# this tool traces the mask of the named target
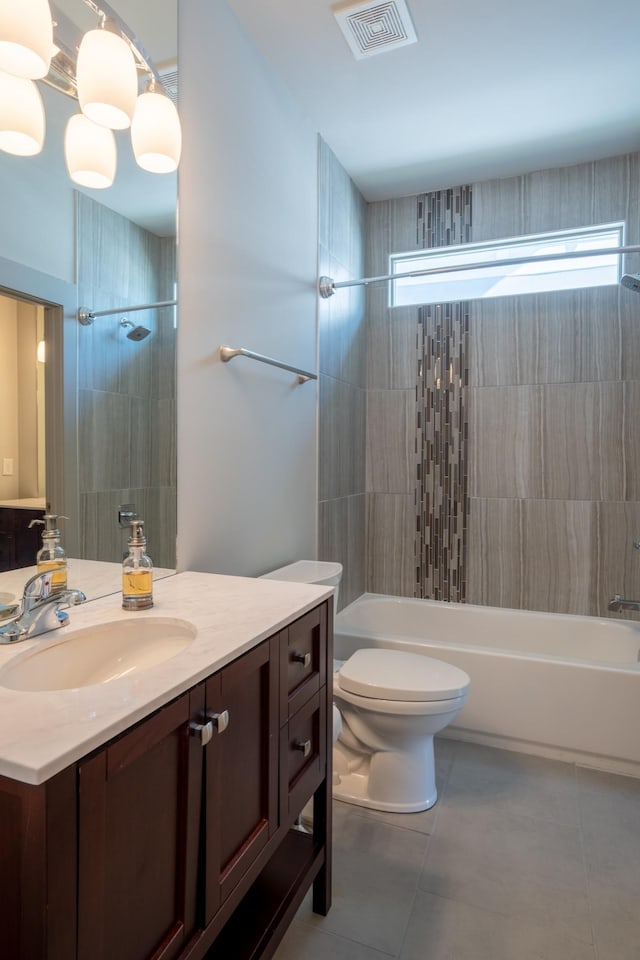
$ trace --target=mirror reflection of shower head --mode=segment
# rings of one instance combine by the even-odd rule
[[[636,292],[640,292],[640,273],[633,274],[627,274],[623,275],[620,281],[622,285]]]
[[[146,338],[151,332],[149,329],[141,325],[136,326],[133,322],[123,317],[120,319],[120,327],[123,328],[131,327],[132,328],[126,335],[128,339],[135,341],[140,341]]]

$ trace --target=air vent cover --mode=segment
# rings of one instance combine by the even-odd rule
[[[388,0],[388,2],[368,2],[348,5],[334,10],[334,15],[356,59],[360,59],[413,43],[417,42],[417,36],[405,0]]]
[[[158,65],[157,70],[165,92],[169,98],[173,101],[174,105],[178,108],[178,67],[177,60],[166,61]]]

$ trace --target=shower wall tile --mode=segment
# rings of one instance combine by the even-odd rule
[[[619,288],[612,286],[580,291],[561,291],[553,293],[507,297],[477,301],[474,305],[474,332],[471,349],[471,383],[476,386],[528,384],[619,379],[621,374],[622,335],[619,314]]]
[[[126,487],[130,484],[131,468],[130,459],[131,437],[130,417],[131,413],[131,399],[117,394],[99,393],[95,391],[79,391],[79,420],[78,439],[80,454],[80,490],[84,492]]]
[[[525,231],[524,224],[524,211],[523,207],[524,185],[522,176],[474,183],[472,186],[473,204],[473,243],[522,235]]]
[[[319,500],[329,500],[364,492],[365,478],[365,391],[345,382],[321,375],[319,389]]]
[[[319,242],[346,268],[355,272],[364,266],[364,235],[366,220],[366,204],[362,196],[349,176],[325,142],[320,139],[319,148],[319,173],[321,186],[319,204]]]
[[[607,608],[608,601],[617,594],[628,599],[640,599],[640,551],[633,545],[640,541],[640,502],[600,502],[596,504],[596,537],[597,549],[593,553],[592,576],[592,593],[595,605],[594,615],[640,621],[640,612],[634,611],[609,612]]]
[[[405,197],[400,199],[369,203],[367,213],[367,231],[366,268],[367,276],[380,276],[389,274],[389,254],[415,251],[423,248],[423,238],[418,235],[416,216],[416,197]]]
[[[368,493],[366,499],[366,591],[370,592],[401,596],[413,596],[415,577],[414,559],[415,507],[414,494],[380,494]]]
[[[625,451],[623,444],[623,420],[624,416],[623,385],[619,382],[593,382],[595,383],[551,384],[542,387],[541,460],[543,467],[543,489],[545,498],[583,500],[624,499]],[[638,444],[630,434],[627,446],[638,451]]]
[[[470,603],[517,609],[522,608],[523,584],[522,558],[524,553],[522,521],[522,501],[517,499],[491,499],[471,498],[469,508],[467,601]]]
[[[523,558],[523,578],[522,605],[524,609],[573,614],[594,614],[596,610],[591,588],[591,560],[594,551],[595,509],[591,502],[552,500],[528,500],[523,503],[523,542],[526,548]]]
[[[640,381],[636,380],[623,383],[623,410],[622,451],[618,453],[618,461],[622,460],[624,467],[624,495],[621,499],[636,501],[640,500],[640,431],[638,427],[638,419],[640,408]]]
[[[365,573],[364,568],[365,546],[365,494],[319,502],[319,559],[340,562],[343,566],[343,575],[338,603],[338,610],[346,606],[362,594],[365,589]]]
[[[162,521],[162,528],[175,531],[176,446],[175,437],[175,310],[171,308],[130,313],[128,319],[151,330],[151,335],[139,342],[131,341],[120,327],[120,315],[97,318],[91,326],[82,326],[79,331],[79,427],[80,461],[79,490],[88,528],[84,540],[87,557],[94,559],[112,559],[118,535],[111,528],[118,503],[131,501],[131,487],[136,488],[137,510],[151,528]],[[99,310],[175,299],[175,239],[159,238],[85,196],[78,193],[78,250],[79,302]],[[162,566],[175,566],[175,532],[172,541],[162,542]],[[157,502],[157,518],[147,514]],[[163,490],[152,497],[153,489]]]
[[[586,163],[569,167],[555,168],[539,171],[526,175],[523,180],[524,233],[529,234],[541,233],[554,230],[564,230],[581,227],[594,222],[593,217],[595,189],[595,163]]]
[[[485,498],[512,498],[541,497],[543,493],[543,481],[540,433],[542,388],[534,385],[518,387],[490,387],[474,388],[469,391],[469,434],[470,496]]]
[[[366,454],[366,492],[387,493],[411,493],[415,485],[416,442],[415,423],[415,388],[412,390],[368,390],[367,395],[366,422],[367,439]]]
[[[327,299],[320,298],[318,304],[319,334],[319,372],[364,388],[366,384],[366,336],[365,313],[365,292],[363,287],[339,288],[333,296]],[[353,273],[345,269],[337,260],[321,249],[321,274],[330,275],[336,282],[353,278]]]
[[[370,289],[367,293],[367,310],[368,322],[367,333],[368,385],[370,389],[415,389],[416,371],[416,341],[418,325],[418,307],[410,307],[388,308],[386,286],[382,285]]]

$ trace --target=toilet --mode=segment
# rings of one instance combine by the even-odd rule
[[[452,722],[466,701],[471,680],[463,670],[433,658],[400,650],[376,647],[359,649],[347,661],[334,663],[334,704],[333,795],[338,799],[376,810],[404,813],[423,811],[433,806],[437,799],[433,737]],[[302,560],[264,574],[265,578],[330,585],[334,586],[336,611],[342,566],[338,563]]]

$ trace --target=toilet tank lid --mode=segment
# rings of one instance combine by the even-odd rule
[[[464,671],[448,663],[419,654],[402,651],[378,648],[357,650],[342,666],[338,675],[339,687],[348,692],[373,699],[405,701],[432,701],[452,699],[465,695],[470,685],[470,678]]]
[[[335,562],[300,560],[264,574],[262,578],[295,582],[335,585],[339,583],[342,573],[342,564]]]

